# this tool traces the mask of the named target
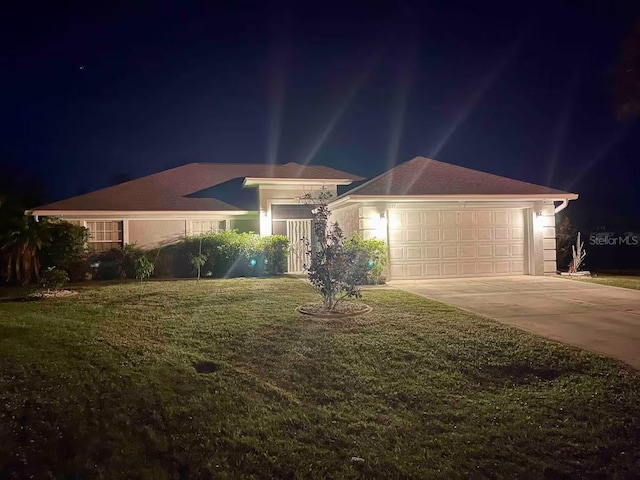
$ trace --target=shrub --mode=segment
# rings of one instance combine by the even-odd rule
[[[85,279],[89,270],[89,255],[87,250],[88,232],[86,228],[65,221],[55,220],[47,220],[44,224],[49,234],[49,240],[43,247],[40,253],[40,262],[43,268],[47,268],[54,267],[59,270],[65,271],[71,281],[80,281]]]
[[[240,233],[236,231],[222,231],[193,237],[189,237],[178,243],[150,252],[149,257],[154,259],[155,269],[154,276],[190,278],[196,276],[199,262],[202,275],[216,278],[246,276],[280,275],[287,270],[288,239],[280,235],[261,237],[252,233]]]
[[[387,263],[387,251],[385,241],[375,239],[363,240],[357,232],[350,239],[345,242],[345,250],[354,253],[354,259],[357,276],[363,279],[363,284],[374,285],[384,283],[384,278],[382,274]]]
[[[135,244],[129,244],[119,248],[115,248],[108,251],[92,255],[90,260],[94,269],[94,278],[100,280],[111,280],[127,278],[137,278],[137,261],[145,255],[144,250]]]
[[[61,289],[65,284],[69,282],[69,277],[66,271],[52,267],[48,267],[41,273],[39,285],[43,288],[48,290],[53,289]]]
[[[273,236],[262,237],[262,250],[264,257],[264,271],[266,275],[274,276],[284,274],[287,270],[289,246],[289,241],[287,237],[283,235],[271,235]]]

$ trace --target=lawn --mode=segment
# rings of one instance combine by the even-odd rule
[[[640,276],[624,275],[598,274],[591,277],[569,277],[569,278],[587,282],[611,286],[633,289],[640,290]]]
[[[0,472],[0,478],[183,478],[517,478],[636,478],[640,473],[640,378],[613,361],[536,337],[451,307],[393,289],[366,290],[363,300],[375,308],[372,314],[352,319],[326,320],[299,317],[293,308],[316,297],[304,282],[294,279],[241,279],[225,280],[148,282],[140,299],[136,283],[82,285],[76,297],[28,302],[0,301]]]

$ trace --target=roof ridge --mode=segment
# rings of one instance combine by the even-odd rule
[[[428,157],[418,156],[413,159],[404,163],[408,163],[414,160],[420,159],[427,160],[438,163],[443,164],[476,173],[481,173],[485,175],[489,175],[501,179],[505,179],[533,186],[549,188],[549,189],[561,191],[557,188],[525,181],[516,178],[500,175],[482,170],[479,170],[464,166],[433,159]]]
[[[570,193],[556,188],[525,181],[492,173],[434,159],[422,156],[417,156],[409,160],[403,162],[380,174],[355,188],[344,193],[341,197],[346,197],[357,193],[378,182],[383,182],[394,175],[398,170],[403,168],[410,164],[418,161],[422,162],[426,162],[443,165],[448,168],[452,168],[462,170],[472,174],[479,174],[492,177],[502,181],[506,180],[510,182],[516,182],[524,186],[524,185],[552,190],[559,193]]]

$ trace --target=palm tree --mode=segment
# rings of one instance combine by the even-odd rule
[[[14,279],[21,285],[29,284],[34,280],[38,281],[40,268],[38,256],[39,250],[48,242],[48,233],[44,222],[38,222],[29,216],[23,216],[12,223],[6,231],[0,238],[0,251],[2,255],[1,272],[7,282]]]

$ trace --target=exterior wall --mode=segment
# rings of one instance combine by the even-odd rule
[[[542,212],[542,217],[541,221],[542,225],[543,268],[544,274],[555,274],[557,270],[556,243],[555,214],[554,212],[555,208],[553,203],[543,205]]]
[[[128,231],[128,239],[126,243],[134,243],[143,248],[153,248],[174,243],[178,241],[188,234],[189,220],[128,220],[125,227]]]
[[[364,206],[359,209],[359,231],[362,238],[366,240],[373,239],[383,240],[388,246],[387,215],[387,208],[386,204],[376,205]]]
[[[357,205],[352,205],[332,212],[330,221],[338,223],[344,234],[347,238],[351,237],[355,233],[360,231],[359,227],[360,221],[360,207]]]

